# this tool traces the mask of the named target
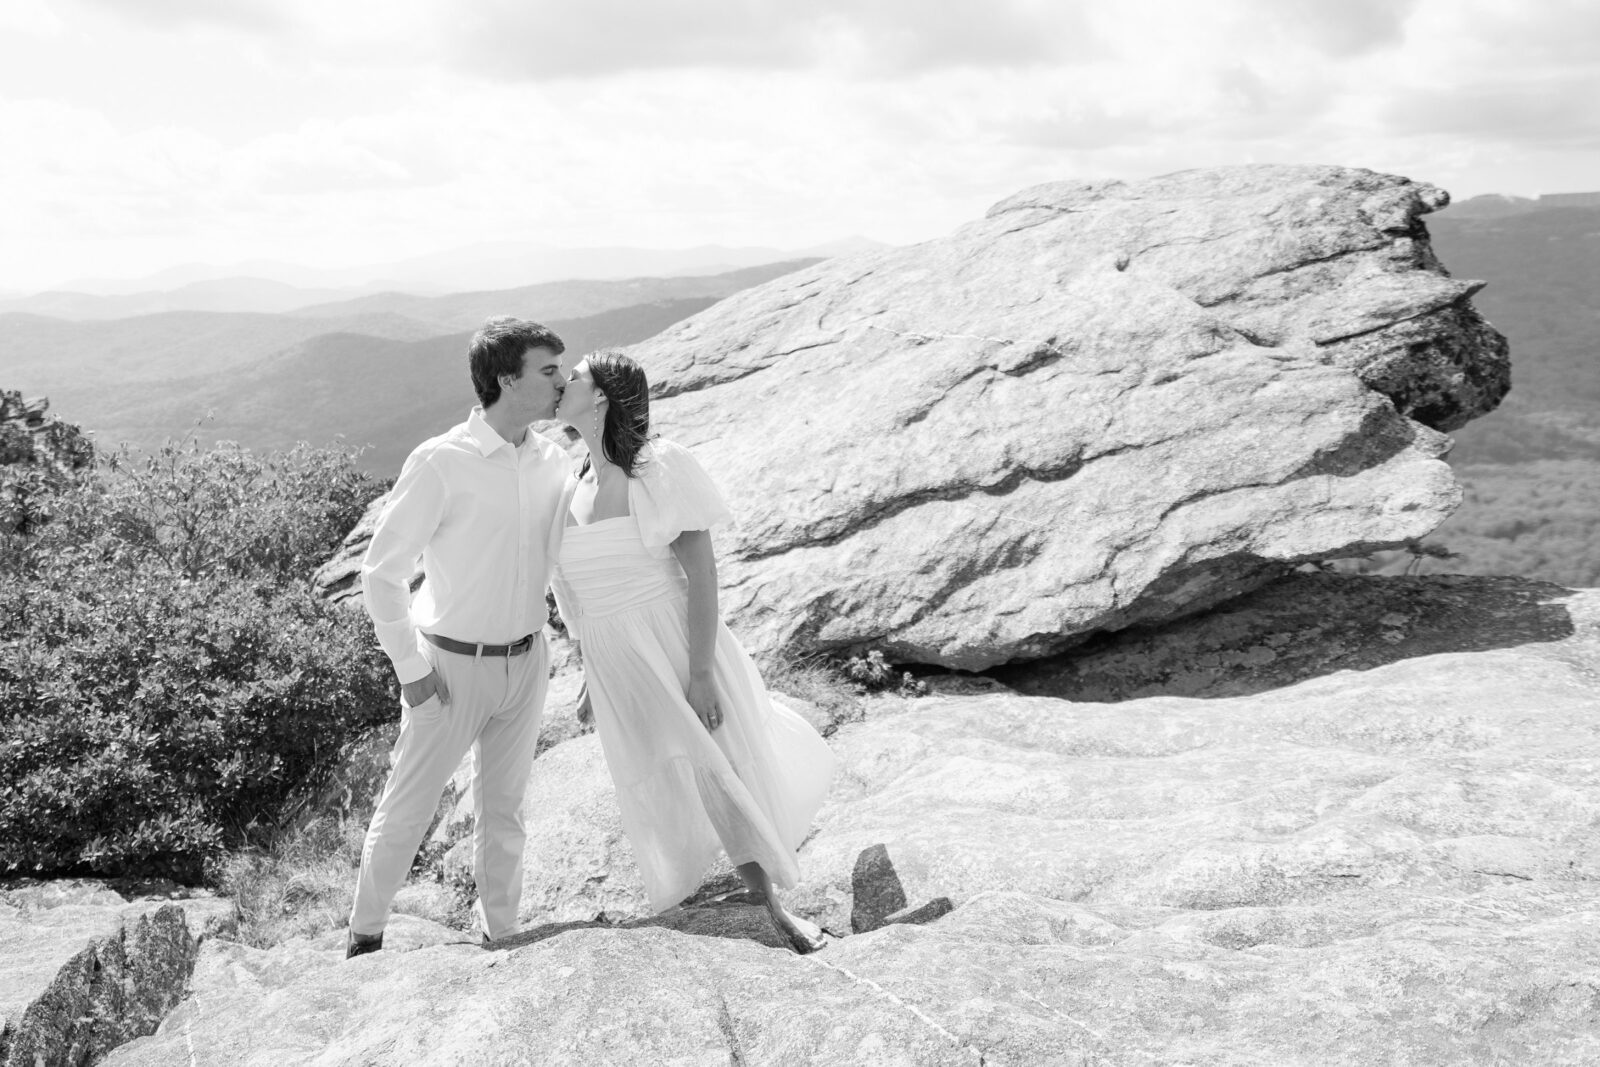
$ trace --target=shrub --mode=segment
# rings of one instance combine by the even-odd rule
[[[193,579],[212,573],[298,586],[328,558],[383,486],[354,465],[355,452],[298,445],[290,451],[260,457],[228,441],[204,450],[191,441],[169,444],[149,455],[122,449],[107,457],[106,465],[114,476],[104,482],[102,504],[95,518],[112,522],[125,550],[159,564],[167,571]]]
[[[304,448],[260,458],[232,445],[203,450],[191,442],[170,443],[148,457],[118,452],[89,477],[58,486],[29,487],[40,522],[0,532],[0,590],[0,871],[159,875],[193,881],[224,848],[261,841],[293,798],[317,785],[334,769],[340,749],[357,733],[391,716],[396,695],[391,674],[363,615],[334,608],[313,595],[308,578],[381,487],[355,468],[350,452]]]
[[[843,674],[863,693],[893,692],[903,697],[927,696],[927,685],[908,672],[897,672],[880,651],[871,649],[865,656],[852,656],[845,660],[842,666]]]

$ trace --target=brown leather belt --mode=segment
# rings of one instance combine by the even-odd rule
[[[531,650],[536,635],[530,634],[510,644],[477,644],[458,641],[445,637],[423,632],[423,637],[430,643],[443,650],[467,656],[490,656],[505,657],[521,655]]]

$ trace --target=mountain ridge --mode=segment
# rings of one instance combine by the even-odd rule
[[[473,401],[463,361],[471,334],[489,315],[515,312],[551,325],[574,353],[640,341],[740,290],[817,261],[806,260],[762,265],[710,276],[568,281],[431,298],[400,294],[326,306],[311,314],[196,311],[165,311],[119,319],[72,320],[15,311],[0,314],[0,382],[31,395],[48,395],[59,415],[92,430],[103,447],[125,442],[144,449],[193,432],[202,442],[227,438],[256,449],[284,448],[304,439],[320,445],[338,439],[369,448],[361,462],[376,474],[393,475],[414,444],[458,421]]]
[[[653,249],[618,246],[587,248],[563,248],[522,241],[489,242],[457,247],[395,261],[342,268],[314,268],[282,261],[257,259],[226,264],[187,263],[135,278],[76,278],[49,285],[36,293],[0,291],[0,299],[14,303],[46,295],[72,294],[79,298],[99,296],[144,297],[231,280],[246,280],[301,289],[346,291],[358,295],[394,290],[429,296],[488,289],[508,289],[567,279],[616,280],[633,277],[673,277],[714,274],[788,260],[827,257],[886,247],[885,243],[855,235],[796,249],[744,246],[704,245],[681,249]]]

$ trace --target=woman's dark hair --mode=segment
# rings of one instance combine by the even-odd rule
[[[599,350],[586,357],[595,386],[609,401],[601,436],[601,448],[606,459],[622,468],[627,476],[636,477],[640,451],[649,440],[649,385],[644,371],[633,359],[616,350]],[[586,459],[583,470],[587,471],[590,462]]]
[[[503,374],[519,378],[524,371],[526,354],[531,348],[546,347],[559,356],[564,350],[564,344],[554,332],[537,322],[506,316],[488,319],[471,339],[468,355],[469,368],[477,398],[486,409],[498,401],[501,394],[499,379]]]

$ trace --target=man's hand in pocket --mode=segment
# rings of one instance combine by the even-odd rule
[[[449,695],[443,679],[437,670],[433,670],[424,678],[402,685],[402,698],[407,707],[416,708],[437,693],[441,704],[449,704]]]

